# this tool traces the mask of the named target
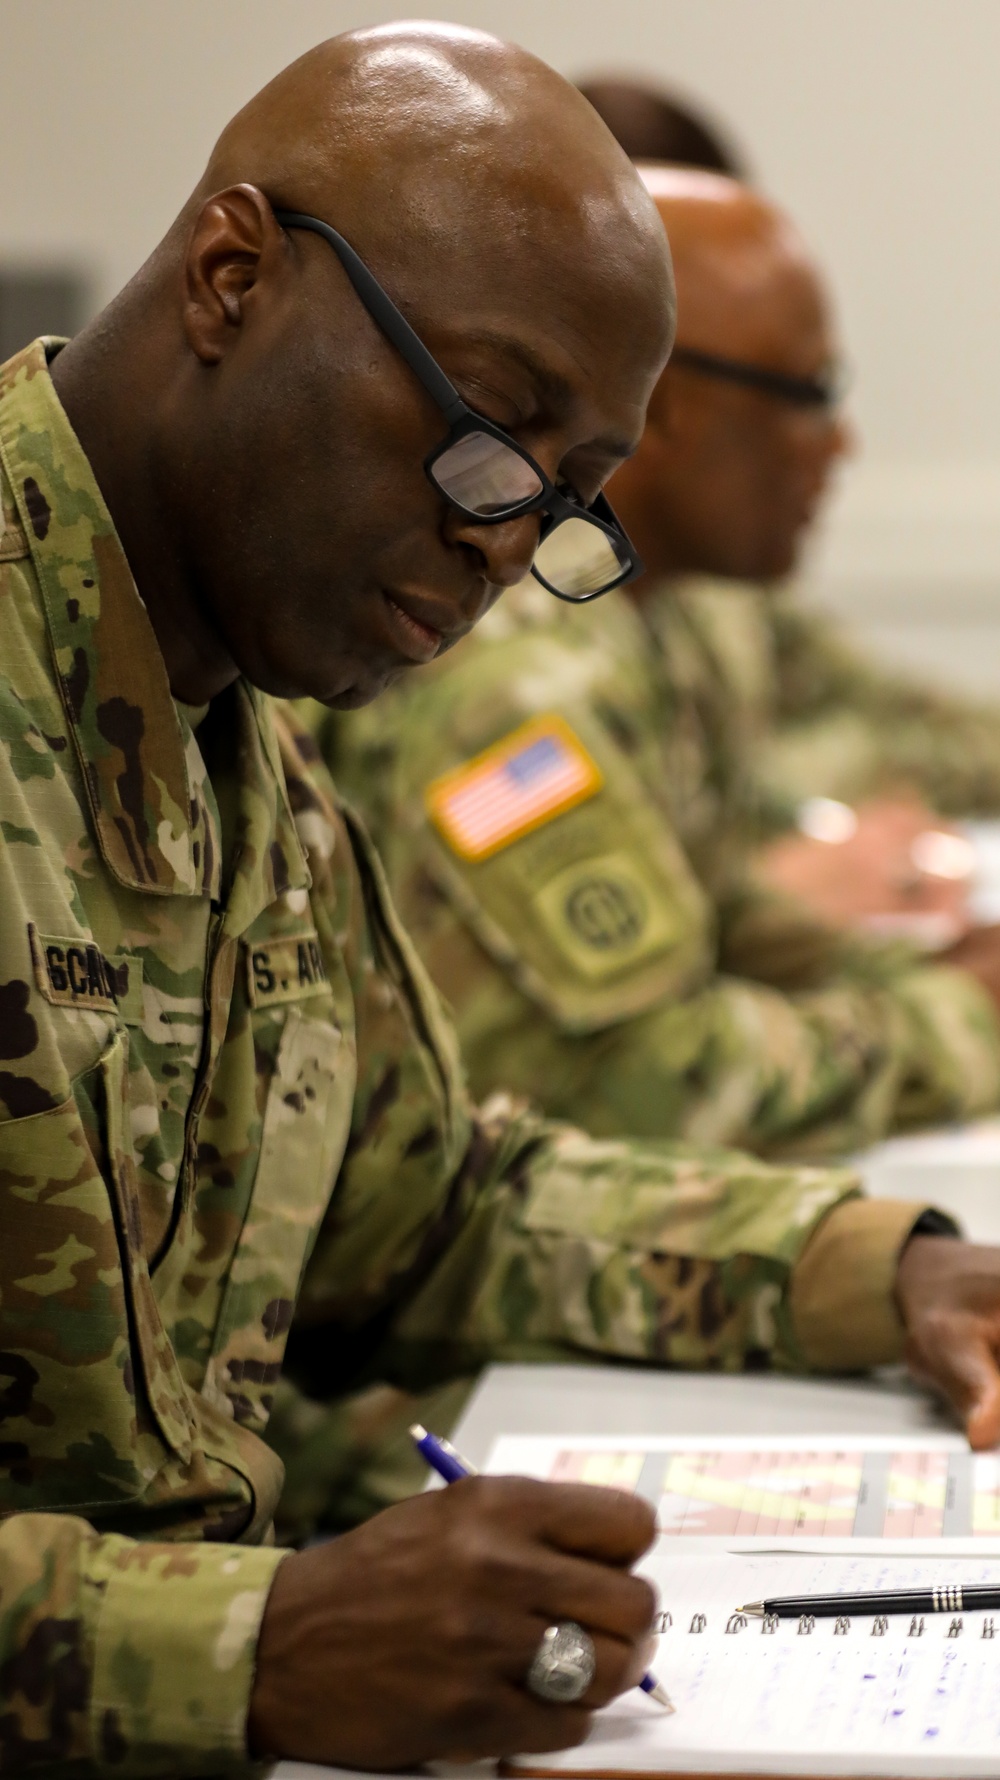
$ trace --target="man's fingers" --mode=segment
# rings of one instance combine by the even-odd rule
[[[604,1706],[619,1695],[638,1686],[649,1663],[648,1640],[631,1643],[593,1633],[597,1667],[594,1681],[584,1698],[584,1704],[594,1707]]]
[[[589,1557],[611,1564],[628,1565],[635,1563],[650,1547],[655,1537],[655,1516],[651,1506],[640,1497],[622,1491],[583,1484],[547,1484],[539,1486],[534,1524],[539,1536],[561,1551]]]
[[[532,1595],[527,1604],[531,1610],[546,1616],[546,1624],[561,1619],[571,1619],[629,1641],[641,1638],[650,1630],[657,1607],[656,1592],[648,1581],[630,1573],[561,1554],[547,1554],[540,1552],[531,1582]]]
[[[1000,1381],[997,1381],[991,1390],[985,1393],[970,1410],[966,1420],[966,1431],[970,1446],[977,1451],[991,1450],[1000,1442]]]
[[[501,1756],[510,1756],[576,1747],[584,1741],[590,1728],[592,1709],[581,1703],[570,1706],[559,1706],[538,1701],[522,1687],[511,1688],[502,1724],[497,1733],[489,1742],[490,1751]],[[512,1738],[509,1733],[512,1726],[515,1733]]]
[[[589,1628],[585,1628],[593,1643],[596,1667],[594,1677],[578,1704],[589,1712],[604,1706],[619,1695],[637,1686],[648,1666],[649,1654],[647,1640],[629,1642]],[[527,1686],[527,1675],[548,1626],[556,1622],[539,1617],[530,1635],[530,1648],[526,1648],[523,1657],[515,1658],[507,1673],[507,1679],[527,1690],[529,1698],[534,1701],[536,1697]]]
[[[917,1372],[932,1379],[945,1393],[964,1421],[970,1444],[978,1450],[993,1446],[1000,1440],[1000,1371],[992,1342],[982,1325],[974,1317],[963,1316],[936,1321],[931,1342],[926,1331],[921,1331],[922,1339],[913,1344],[913,1365]]]

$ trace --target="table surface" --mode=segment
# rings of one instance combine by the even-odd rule
[[[870,1378],[844,1381],[781,1376],[705,1375],[611,1365],[589,1366],[515,1365],[494,1367],[488,1370],[453,1434],[454,1445],[475,1465],[482,1466],[498,1434],[580,1435],[745,1434],[764,1431],[771,1434],[919,1433],[951,1426],[933,1401],[895,1368]]]
[[[918,1433],[951,1425],[937,1405],[895,1368],[865,1379],[841,1380],[779,1376],[690,1374],[616,1365],[551,1366],[514,1365],[489,1368],[453,1434],[456,1446],[474,1465],[483,1465],[499,1434],[600,1435],[767,1433],[811,1434]],[[964,1130],[890,1141],[860,1160],[869,1191],[886,1196],[930,1198],[959,1217],[968,1235],[979,1241],[1000,1241],[1000,1120]],[[283,1762],[273,1772],[272,1780],[315,1780],[323,1774],[342,1780],[367,1780],[353,1772]],[[466,1780],[493,1775],[493,1764],[444,1768],[439,1764],[435,1771]]]
[[[765,1429],[770,1433],[914,1433],[947,1425],[932,1402],[896,1370],[854,1382],[771,1376],[707,1376],[619,1366],[494,1366],[487,1371],[454,1432],[454,1444],[473,1464],[482,1465],[499,1434],[693,1434],[748,1433]],[[341,1780],[362,1780],[361,1775],[285,1762],[274,1771],[273,1780],[316,1780],[319,1775],[336,1775]],[[435,1767],[459,1780],[474,1780],[495,1774],[493,1764],[478,1764],[475,1768]]]

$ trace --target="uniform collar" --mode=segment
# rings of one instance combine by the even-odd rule
[[[164,895],[219,896],[221,869],[216,813],[193,731],[172,698],[162,654],[90,465],[55,392],[47,365],[62,342],[38,340],[0,368],[0,454],[29,546],[43,602],[54,669],[80,765],[101,855],[111,874],[126,887]],[[280,885],[309,882],[304,860],[295,838],[280,768],[269,701],[243,686],[240,700],[248,725],[240,746],[241,778],[241,804],[271,831],[268,847],[262,849],[263,832],[254,833],[251,854],[267,853],[276,841],[285,859],[257,867],[263,881],[243,898],[246,908],[267,900],[272,874]]]

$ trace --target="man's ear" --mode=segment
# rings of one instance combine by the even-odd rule
[[[244,319],[245,299],[258,281],[268,260],[280,250],[281,234],[268,201],[256,187],[245,183],[216,193],[202,205],[192,228],[185,257],[183,324],[188,343],[202,364],[217,364],[226,353]]]

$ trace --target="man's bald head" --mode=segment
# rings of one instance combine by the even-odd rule
[[[96,409],[90,442],[108,450],[107,479],[132,480],[119,529],[146,499],[149,532],[169,526],[175,563],[138,528],[123,540],[152,613],[164,610],[160,639],[183,696],[239,670],[265,689],[355,702],[371,695],[406,663],[454,640],[530,565],[540,532],[538,513],[490,526],[446,505],[421,468],[446,431],[441,412],[360,301],[329,246],[314,234],[279,226],[275,210],[305,212],[334,227],[360,254],[468,403],[530,450],[548,476],[590,500],[641,433],[646,404],[673,337],[673,294],[668,247],[652,203],[628,160],[582,97],[536,58],[486,35],[446,25],[405,24],[349,34],[320,45],[276,77],[224,130],[198,187],[160,247],[111,309],[56,362],[56,381],[69,407]],[[187,607],[178,647],[189,666],[173,669],[166,637],[179,592]],[[140,465],[156,464],[150,487],[136,487]],[[157,578],[186,583],[157,598]]]
[[[682,328],[677,337],[686,346],[740,357],[746,354],[788,370],[790,355],[796,352],[798,329],[810,329],[825,310],[825,295],[816,265],[793,222],[767,198],[727,176],[704,171],[645,165],[640,170],[670,239]]]
[[[337,225],[361,250],[404,258],[408,248],[469,257],[501,226],[506,252],[520,240],[544,248],[547,231],[575,231],[578,251],[596,243],[618,268],[630,254],[662,277],[663,253],[650,226],[650,204],[624,156],[576,90],[536,57],[485,33],[450,25],[400,23],[347,34],[318,45],[277,75],[226,127],[211,156],[195,200],[244,181],[260,187],[276,208],[336,214]]]
[[[776,394],[718,377],[685,362],[684,349],[794,378],[818,379],[827,372],[836,349],[826,293],[815,263],[793,222],[765,197],[728,177],[705,171],[648,165],[640,169],[671,242],[678,303],[678,358],[665,369],[652,399],[642,448],[614,481],[613,492],[645,561],[655,569],[771,579],[789,571],[845,437],[837,416],[817,406],[796,406]]]

